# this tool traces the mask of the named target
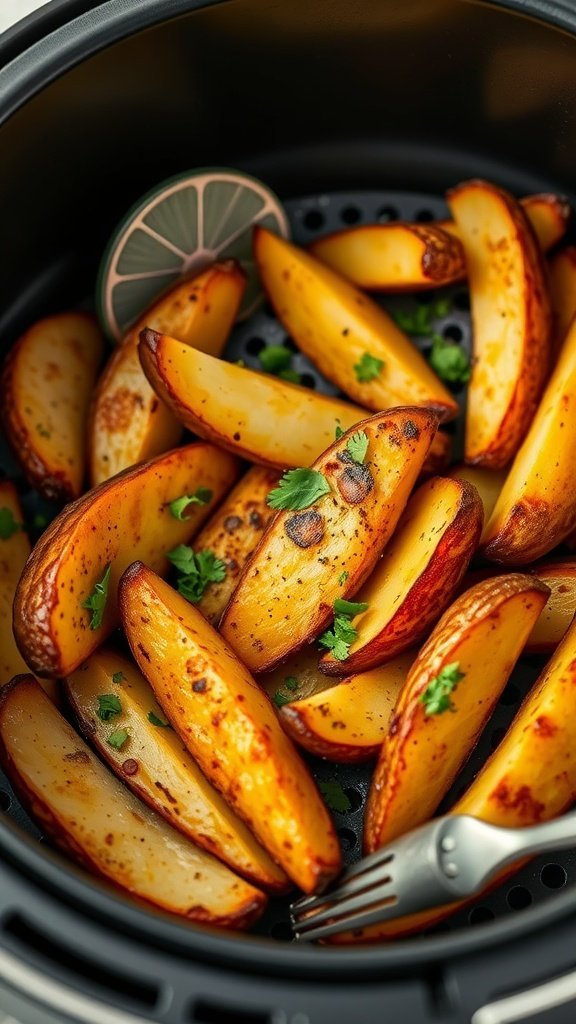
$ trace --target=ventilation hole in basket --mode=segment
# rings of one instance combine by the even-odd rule
[[[558,864],[551,863],[545,865],[541,871],[540,878],[543,885],[551,889],[560,889],[567,883],[567,873],[564,867]]]
[[[12,801],[10,795],[5,791],[0,789],[0,809],[3,811],[7,811],[10,809]]]
[[[519,885],[513,887],[508,891],[506,899],[509,907],[513,910],[522,910],[529,906],[532,902],[532,896],[530,892],[526,887]]]
[[[302,373],[300,379],[300,383],[304,386],[313,389],[316,387],[316,380],[311,374],[307,373]]]
[[[314,210],[310,210],[305,215],[303,219],[304,226],[310,231],[314,231],[318,230],[324,226],[325,220],[324,216],[320,211]]]
[[[486,906],[480,905],[473,908],[468,915],[468,920],[471,925],[474,925],[488,922],[494,920],[495,915],[492,909]]]
[[[397,209],[392,206],[381,206],[376,213],[376,217],[379,222],[389,222],[398,220],[399,214]]]
[[[266,346],[265,342],[262,338],[256,337],[252,337],[248,339],[245,345],[245,348],[248,353],[255,356],[259,355]]]
[[[286,337],[282,342],[283,347],[288,348],[291,352],[296,353],[299,351],[297,346],[291,337]]]
[[[470,308],[470,297],[468,292],[463,291],[457,293],[454,297],[453,302],[454,306],[459,310],[464,311],[468,311]]]
[[[343,223],[350,225],[356,224],[361,218],[361,212],[356,206],[347,206],[341,210],[340,217]]]
[[[458,342],[462,341],[463,337],[463,332],[461,327],[457,324],[450,324],[443,329],[443,337]]]
[[[277,940],[288,941],[293,938],[292,930],[288,921],[278,921],[272,925],[270,932],[271,936]]]
[[[493,752],[499,745],[507,731],[504,727],[498,727],[493,730],[490,739],[490,747]]]
[[[362,793],[354,787],[344,788],[344,791],[351,805],[350,811],[356,811],[362,806],[363,800]]]
[[[422,223],[430,222],[434,220],[434,214],[428,209],[422,209],[416,212],[415,219],[416,221]]]
[[[338,829],[338,836],[339,836],[343,852],[348,852],[354,849],[357,844],[357,835],[350,829],[346,828]]]
[[[521,693],[518,687],[514,683],[509,683],[505,688],[500,698],[499,702],[502,706],[509,707],[517,705],[521,698]]]

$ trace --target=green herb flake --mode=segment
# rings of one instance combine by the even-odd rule
[[[433,306],[433,315],[437,318],[443,318],[447,316],[451,313],[453,306],[452,299],[447,296],[442,296],[436,300]]]
[[[81,604],[81,607],[92,612],[92,616],[89,626],[91,630],[96,630],[102,625],[103,617],[107,601],[111,567],[111,562],[106,567],[102,579],[96,583],[92,592]]]
[[[209,584],[213,582],[222,582],[226,576],[226,566],[225,562],[217,558],[213,552],[207,549],[195,552],[189,546],[180,545],[168,553],[167,557],[181,574],[177,581],[177,590],[189,601],[194,604],[200,601]]]
[[[459,671],[459,662],[454,662],[444,667],[438,675],[432,679],[420,697],[420,702],[424,705],[426,715],[430,716],[448,711],[456,711],[455,707],[449,695],[456,689],[458,684],[466,674]]]
[[[385,364],[383,360],[379,359],[366,351],[361,357],[359,362],[354,365],[354,369],[357,381],[361,383],[366,383],[370,382],[379,376]]]
[[[114,684],[121,684],[126,678],[122,671],[118,671],[113,674],[111,678]]]
[[[318,786],[321,793],[328,808],[335,812],[344,814],[350,811],[352,806],[350,800],[341,785],[335,778],[325,781],[319,781]]]
[[[191,495],[184,495],[172,501],[168,505],[171,515],[178,520],[184,520],[189,517],[185,515],[190,505],[205,505],[209,503],[213,496],[213,491],[204,487],[200,487]]]
[[[444,382],[455,384],[465,383],[470,379],[471,373],[470,362],[468,356],[460,346],[444,338],[438,334],[434,334],[432,348],[429,357],[430,365]]]
[[[335,601],[333,606],[335,615],[345,615],[351,617],[353,617],[367,610],[369,606],[368,603],[354,602],[338,598]]]
[[[43,530],[48,524],[49,518],[46,514],[42,513],[36,513],[33,518],[32,523],[33,528],[37,530]]]
[[[348,579],[349,577],[349,572],[345,569],[340,575],[338,579],[338,585],[343,586]]]
[[[285,689],[289,690],[291,692],[295,692],[299,687],[299,683],[298,678],[291,676],[285,678],[283,685]]]
[[[108,744],[117,750],[121,750],[130,736],[126,729],[119,729],[110,734],[107,740]]]
[[[339,419],[336,421],[335,434],[335,440],[339,440],[343,435],[346,432],[341,428]]]
[[[319,644],[328,649],[336,660],[343,661],[349,656],[350,646],[357,640],[358,632],[351,623],[351,619],[362,612],[367,611],[368,603],[353,602],[342,599],[336,599],[333,606],[334,612],[334,620],[332,628],[324,632],[318,639]]]
[[[267,503],[271,508],[296,510],[308,508],[330,492],[330,485],[322,473],[310,468],[298,468],[287,471],[281,479],[277,488],[269,492],[267,499]]]
[[[273,694],[272,700],[275,706],[279,708],[289,703],[290,703],[290,697],[284,694],[279,690]]]
[[[11,509],[7,507],[0,507],[0,540],[9,540],[13,535],[23,529],[22,524],[17,523]]]
[[[292,361],[292,354],[289,349],[281,345],[269,345],[262,349],[258,356],[260,364],[265,372],[272,374],[277,374],[288,369]]]
[[[148,720],[151,724],[155,726],[160,727],[170,728],[169,722],[165,721],[159,717],[152,711],[150,711],[147,716]]]
[[[101,721],[105,722],[109,721],[112,717],[122,713],[122,706],[119,697],[115,694],[99,694],[97,698],[98,702],[98,707],[96,712]]]
[[[349,439],[346,445],[346,450],[354,461],[359,464],[363,464],[367,453],[369,442],[367,434],[362,430],[353,434]]]
[[[277,376],[281,379],[288,382],[299,385],[303,382],[300,374],[292,368],[289,367],[285,369],[278,372]]]

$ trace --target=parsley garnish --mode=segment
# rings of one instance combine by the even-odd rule
[[[286,381],[296,384],[301,384],[302,379],[300,374],[292,368],[290,367],[281,371],[276,375],[280,378]]]
[[[359,362],[354,365],[354,369],[357,381],[361,383],[369,382],[378,377],[384,366],[384,361],[365,351],[361,357]]]
[[[299,683],[298,678],[291,676],[285,678],[283,686],[291,692],[295,692],[299,687]]]
[[[128,731],[124,729],[119,729],[110,734],[107,740],[108,744],[118,750],[122,749],[129,737]]]
[[[336,779],[333,778],[327,781],[319,781],[318,786],[326,804],[330,810],[340,813],[347,813],[351,808],[351,802],[340,784]]]
[[[98,716],[103,722],[107,722],[114,716],[122,713],[122,706],[119,697],[115,694],[98,694],[98,707],[96,712]]]
[[[15,521],[13,513],[11,509],[7,507],[0,507],[0,539],[4,540],[8,540],[16,533],[22,529],[22,524],[20,524]]]
[[[122,671],[118,671],[113,674],[111,678],[112,678],[112,682],[116,684],[120,684],[124,681],[126,677]]]
[[[96,583],[92,592],[81,604],[82,608],[92,611],[92,617],[89,625],[91,630],[96,630],[101,626],[108,596],[108,590],[111,568],[111,563],[109,563],[106,568],[102,579]]]
[[[301,376],[292,367],[292,352],[284,346],[280,345],[271,345],[265,347],[259,354],[259,361],[264,371],[270,374],[275,375],[284,380],[297,384],[301,384]]]
[[[335,440],[339,440],[343,435],[346,432],[341,428],[339,420],[336,421],[335,434]]]
[[[432,679],[420,697],[420,701],[425,707],[426,715],[440,714],[448,710],[455,711],[455,707],[449,695],[455,690],[460,680],[466,675],[459,670],[459,662],[454,662],[444,667],[438,675]]]
[[[275,693],[272,698],[273,703],[279,708],[289,703],[293,698],[282,692],[282,689],[278,689]],[[283,681],[282,688],[293,694],[299,689],[300,684],[297,678],[292,676],[288,676]]]
[[[267,504],[274,509],[286,509],[295,510],[308,508],[324,496],[330,492],[330,485],[322,473],[310,468],[300,468],[287,471],[279,482],[279,486],[268,493]]]
[[[207,549],[195,552],[189,546],[180,545],[168,553],[168,558],[181,574],[177,582],[177,590],[192,603],[200,601],[208,585],[213,582],[222,582],[226,576],[226,566],[224,562],[216,557],[213,552]]]
[[[369,442],[368,437],[363,430],[357,432],[350,437],[346,445],[347,451],[352,458],[356,463],[363,464],[366,456]]]
[[[338,583],[341,587],[348,580],[349,576],[349,572],[345,569],[340,575],[338,579]]]
[[[364,603],[351,602],[341,599],[336,599],[334,603],[334,620],[332,629],[326,630],[319,638],[320,645],[330,650],[334,658],[342,662],[348,657],[351,644],[357,639],[358,633],[351,623],[351,618],[368,609],[368,604]]]
[[[280,689],[273,694],[272,700],[275,706],[279,708],[289,703],[291,699],[289,696],[282,694]]]
[[[172,501],[168,505],[171,515],[178,520],[183,520],[187,518],[185,514],[189,506],[194,504],[203,505],[209,503],[213,496],[212,490],[204,487],[200,487],[191,495],[185,495]]]
[[[466,353],[456,344],[435,333],[429,360],[431,366],[442,380],[449,383],[465,383],[470,379],[471,371],[469,359]]]
[[[353,617],[367,610],[369,606],[368,603],[354,602],[338,598],[335,601],[333,606],[335,615],[346,615],[350,617]]]
[[[165,727],[170,728],[169,722],[165,721],[160,718],[152,711],[150,711],[147,717],[149,722],[153,725],[159,727]]]
[[[430,336],[435,332],[432,323],[432,319],[446,317],[452,309],[452,300],[445,296],[440,298],[434,303],[418,304],[412,312],[399,310],[393,314],[393,318],[400,328],[410,334],[418,336]]]

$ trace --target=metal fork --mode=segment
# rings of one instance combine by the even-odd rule
[[[479,893],[503,867],[527,855],[576,846],[576,812],[548,823],[530,827],[510,829],[493,826],[471,816],[447,816],[439,818],[403,836],[346,870],[335,889],[317,896],[303,897],[291,905],[291,918],[295,939],[306,941],[321,939],[345,930],[353,930],[449,903]]]

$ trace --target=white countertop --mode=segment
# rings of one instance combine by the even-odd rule
[[[0,0],[0,33],[44,4],[48,0]]]

